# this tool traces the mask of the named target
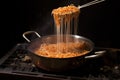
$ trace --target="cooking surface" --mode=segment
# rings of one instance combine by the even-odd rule
[[[49,72],[38,68],[33,64],[32,63],[30,58],[27,53],[26,48],[28,44],[24,43],[19,43],[21,44],[14,45],[16,46],[3,57],[0,60],[0,75],[5,76],[11,75],[19,77],[19,76],[23,77],[32,78],[36,78],[41,79],[39,78],[54,80],[81,80],[79,79],[86,80],[97,80],[95,79],[103,80],[107,80],[111,79],[112,80],[116,80],[120,79],[120,49],[106,48],[96,47],[91,54],[93,54],[97,51],[106,51],[106,53],[102,56],[98,58],[92,59],[87,59],[86,63],[82,66],[76,69],[66,72],[61,72],[57,73],[53,72]]]

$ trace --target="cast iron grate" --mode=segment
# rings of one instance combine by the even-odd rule
[[[10,51],[5,56],[0,59],[0,74],[5,74],[5,75],[9,74],[18,75],[34,77],[38,77],[49,78],[59,80],[91,80],[119,80],[120,78],[120,49],[106,48],[95,48],[95,50],[93,50],[93,54],[96,51],[102,50],[106,50],[106,51],[105,55],[99,58],[90,60],[87,61],[86,64],[78,69],[72,70],[72,71],[57,73],[45,71],[36,67],[35,66],[32,62],[30,58],[26,49],[28,45],[29,44],[24,43],[20,43],[20,44],[15,45],[15,47]]]

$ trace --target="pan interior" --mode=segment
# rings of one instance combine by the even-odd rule
[[[92,50],[93,46],[93,43],[88,39],[81,36],[73,35],[64,35],[60,37],[64,37],[63,38],[62,42],[59,42],[58,44],[57,39],[58,35],[51,35],[49,36],[45,36],[41,38],[36,39],[29,48],[30,52],[31,50],[33,54],[34,53],[39,56],[54,58],[68,58],[80,56],[84,55],[88,53]]]

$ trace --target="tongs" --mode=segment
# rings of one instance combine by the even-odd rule
[[[96,0],[89,2],[80,6],[80,4],[78,7],[79,9],[82,8],[95,4],[105,1],[106,0]]]

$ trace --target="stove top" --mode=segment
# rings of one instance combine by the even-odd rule
[[[3,76],[5,77],[3,78],[11,76],[27,79],[29,79],[28,78],[32,80],[36,78],[36,79],[53,80],[120,80],[120,49],[111,48],[107,48],[95,47],[95,48],[92,53],[96,52],[97,51],[106,51],[106,53],[102,56],[98,58],[92,59],[88,59],[84,65],[76,69],[69,71],[65,72],[61,72],[57,73],[58,72],[52,72],[46,71],[36,67],[32,62],[30,56],[29,58],[28,53],[26,49],[28,45],[27,43],[18,43],[20,44],[16,44],[5,56],[0,59],[0,74],[1,78]]]

